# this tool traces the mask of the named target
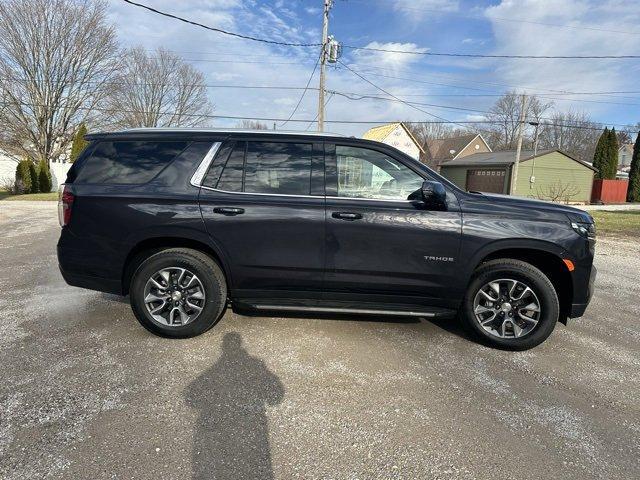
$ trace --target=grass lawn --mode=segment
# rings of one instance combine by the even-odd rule
[[[0,201],[26,201],[30,200],[35,201],[58,201],[58,192],[43,193],[27,194],[17,195],[13,195],[5,191],[0,191]]]
[[[590,212],[596,223],[596,228],[597,234],[618,237],[631,236],[640,238],[640,209],[633,211],[594,211]]]

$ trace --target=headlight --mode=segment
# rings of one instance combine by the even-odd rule
[[[596,233],[595,223],[572,222],[571,225],[575,232],[584,237],[591,239],[595,239]]]

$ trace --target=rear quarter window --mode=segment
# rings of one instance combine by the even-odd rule
[[[140,184],[149,182],[178,155],[187,147],[188,141],[104,141],[97,144],[91,155],[83,163],[82,167],[78,173],[74,183],[123,184]]]

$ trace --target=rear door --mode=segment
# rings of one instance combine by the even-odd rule
[[[448,210],[431,210],[420,201],[407,200],[410,194],[420,189],[425,175],[387,152],[346,143],[328,146],[326,155],[327,177],[327,234],[325,288],[327,301],[359,299],[368,302],[447,306],[456,296],[449,289],[459,268],[458,258],[461,232],[461,218],[456,198],[452,193],[448,193]]]
[[[199,199],[201,211],[209,234],[214,243],[223,254],[231,274],[231,285],[234,297],[252,299],[289,299],[293,298],[314,299],[319,297],[322,291],[324,259],[324,173],[322,145],[306,141],[259,137],[234,139],[224,142],[204,180]]]

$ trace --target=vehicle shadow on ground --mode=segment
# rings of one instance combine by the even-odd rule
[[[476,341],[465,329],[458,318],[453,317],[433,318],[429,318],[402,316],[372,315],[342,314],[315,312],[275,311],[259,311],[243,308],[235,307],[234,312],[240,315],[252,317],[261,317],[274,316],[278,318],[305,319],[313,319],[343,321],[364,322],[374,322],[400,324],[417,324],[421,323],[430,324],[453,335],[475,343]]]
[[[292,319],[312,319],[325,320],[348,321],[373,322],[410,324],[420,323],[420,318],[416,317],[379,315],[371,315],[339,313],[333,313],[306,311],[282,311],[276,310],[272,311],[264,310],[254,310],[235,306],[233,312],[240,315],[250,317],[272,317]]]
[[[449,333],[459,337],[470,342],[477,343],[477,341],[464,327],[461,322],[458,318],[428,318],[427,321],[433,325]]]
[[[235,332],[225,333],[222,346],[222,354],[218,361],[190,384],[185,393],[186,404],[200,411],[194,434],[193,455],[193,479],[201,480],[220,479],[270,479],[274,477],[272,466],[269,441],[268,420],[266,414],[266,406],[279,404],[284,399],[284,388],[279,378],[258,358],[252,356],[243,348],[241,335]]]

